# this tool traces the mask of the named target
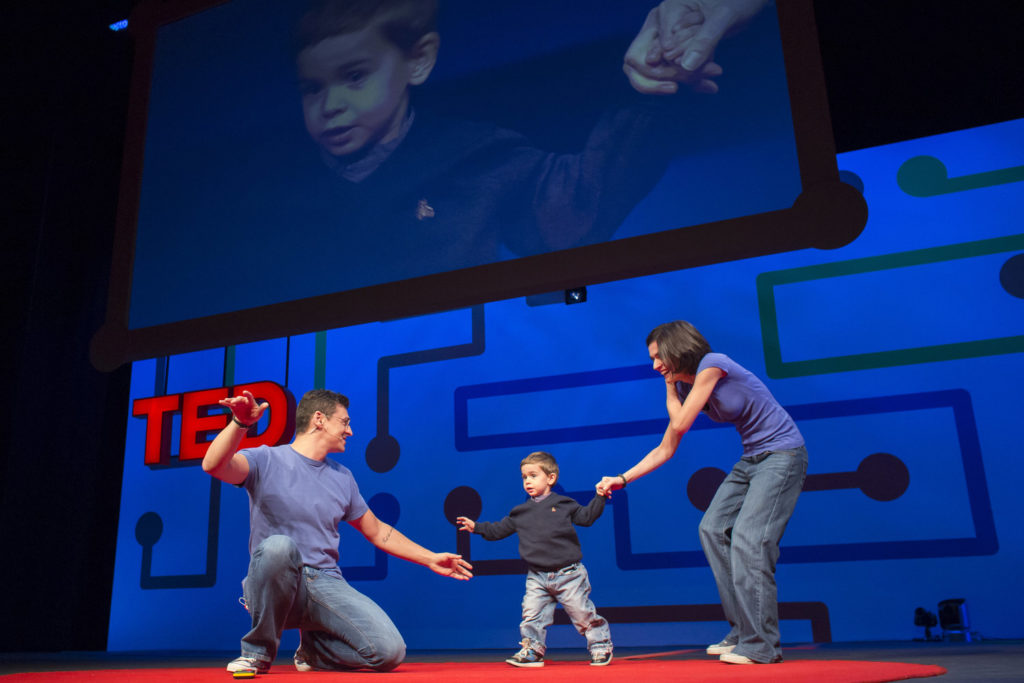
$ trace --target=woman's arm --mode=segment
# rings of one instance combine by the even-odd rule
[[[623,488],[627,483],[643,476],[658,468],[674,456],[683,435],[691,428],[697,416],[708,401],[718,381],[725,376],[725,372],[719,368],[711,367],[700,372],[696,377],[692,388],[684,401],[680,401],[674,387],[674,383],[667,380],[667,396],[666,400],[669,417],[669,423],[660,443],[635,465],[619,475],[612,477],[604,476],[595,488],[600,495],[610,495],[611,491]]]
[[[721,369],[716,367],[709,367],[702,371],[696,376],[692,388],[684,401],[680,401],[673,382],[669,387],[666,402],[670,420],[668,428],[678,433],[680,438],[692,427],[693,422],[710,399],[712,393],[719,380],[727,374]]]

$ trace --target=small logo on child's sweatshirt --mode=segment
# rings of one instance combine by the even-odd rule
[[[435,216],[435,210],[428,203],[426,199],[420,199],[416,211],[416,218],[421,221],[427,218],[431,218]]]

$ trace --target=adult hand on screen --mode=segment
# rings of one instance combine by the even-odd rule
[[[649,13],[643,26],[627,51],[624,62],[624,69],[634,89],[646,94],[663,94],[677,92],[679,82],[689,84],[696,92],[713,93],[719,91],[714,79],[722,74],[722,67],[713,61],[715,49],[722,38],[748,21],[762,9],[767,0],[664,0]]]
[[[672,94],[678,92],[678,83],[689,83],[696,91],[715,92],[717,87],[711,79],[722,73],[721,67],[712,61],[703,63],[700,68],[689,72],[665,58],[664,48],[660,39],[660,28],[663,22],[660,5],[649,12],[643,25],[626,52],[623,69],[633,88],[644,94]],[[703,14],[690,12],[676,16],[682,23],[678,25],[679,33],[696,33]]]

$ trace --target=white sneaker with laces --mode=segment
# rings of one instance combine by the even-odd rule
[[[757,663],[755,661],[743,655],[730,652],[726,652],[719,656],[720,661],[731,664],[739,664],[744,665]]]
[[[711,656],[719,656],[723,654],[730,653],[735,649],[736,644],[723,641],[716,644],[710,645],[706,648],[706,653]]]
[[[534,668],[544,666],[544,656],[533,649],[529,647],[528,641],[524,640],[522,643],[522,648],[513,656],[505,660],[508,664],[518,667]]]
[[[261,674],[265,674],[270,670],[271,666],[269,662],[265,662],[251,657],[241,656],[228,663],[226,670],[232,673],[250,671]]]

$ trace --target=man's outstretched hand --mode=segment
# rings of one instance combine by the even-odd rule
[[[434,559],[426,565],[433,571],[443,576],[447,576],[459,580],[468,580],[473,577],[472,571],[472,565],[465,561],[461,555],[450,553],[436,553]]]

